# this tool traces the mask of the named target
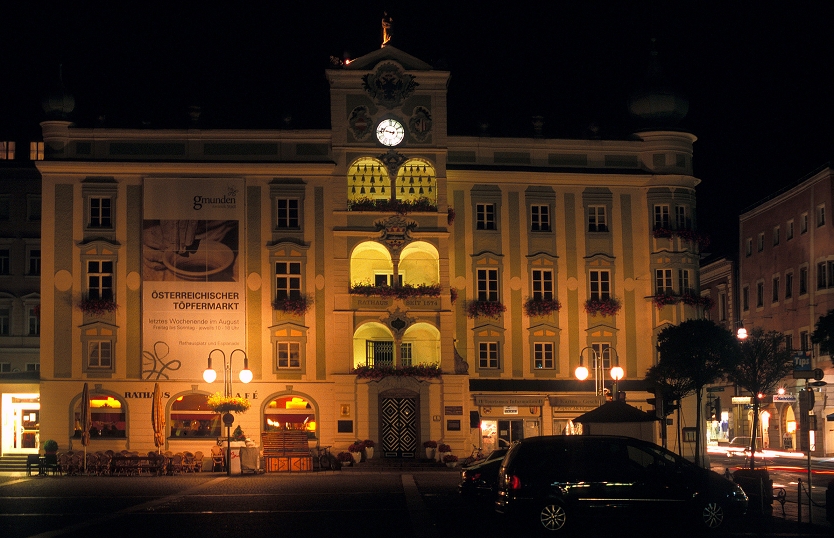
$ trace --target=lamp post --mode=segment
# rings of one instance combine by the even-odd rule
[[[244,364],[243,368],[239,373],[239,377],[240,381],[246,384],[252,380],[253,376],[251,371],[248,367],[248,358],[244,350],[240,349],[234,349],[230,354],[227,361],[227,355],[220,349],[216,348],[209,353],[207,369],[203,373],[204,380],[208,383],[213,383],[217,377],[217,373],[212,367],[212,355],[216,352],[220,352],[223,357],[224,367],[224,397],[229,398],[233,395],[232,386],[232,360],[236,352],[243,353],[243,358]],[[230,412],[226,412],[223,416],[223,422],[227,430],[226,466],[227,476],[231,476],[231,450],[230,446],[231,438],[231,427],[234,422],[234,417]]]
[[[595,392],[598,397],[604,393],[604,380],[602,359],[606,352],[614,351],[614,365],[610,369],[610,375],[614,381],[613,388],[614,399],[618,399],[618,381],[624,377],[624,370],[618,364],[618,355],[615,349],[610,347],[605,348],[600,355],[592,346],[587,346],[580,351],[579,364],[575,371],[575,376],[578,380],[583,381],[588,378],[589,372],[588,368],[583,365],[583,354],[586,350],[590,350],[593,355],[593,363],[595,386]]]

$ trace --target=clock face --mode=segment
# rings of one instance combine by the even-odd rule
[[[395,146],[401,143],[404,138],[404,129],[401,123],[393,119],[386,119],[379,123],[376,130],[376,135],[380,143],[387,146]]]

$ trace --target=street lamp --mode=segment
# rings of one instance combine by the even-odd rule
[[[215,348],[209,353],[207,369],[203,373],[203,378],[208,383],[213,383],[217,377],[217,373],[212,367],[212,355],[216,352],[220,352],[223,357],[224,367],[224,397],[229,398],[233,396],[232,385],[232,360],[236,352],[243,353],[244,368],[239,372],[239,377],[240,381],[246,384],[252,380],[253,375],[248,366],[248,358],[244,350],[240,349],[234,349],[230,354],[227,361],[226,354],[220,349]],[[234,417],[230,412],[226,412],[222,418],[227,430],[227,439],[226,464],[227,476],[231,476],[231,450],[230,446],[231,438],[231,427],[234,422]]]
[[[583,381],[588,378],[590,372],[583,364],[583,354],[586,350],[590,350],[593,355],[593,363],[595,386],[595,392],[598,397],[604,392],[604,380],[602,359],[606,352],[614,351],[614,365],[610,370],[610,374],[614,382],[613,387],[615,398],[617,400],[618,388],[618,381],[624,377],[624,370],[618,364],[618,356],[616,350],[610,347],[605,348],[602,352],[602,356],[591,346],[587,346],[580,351],[579,364],[575,371],[575,376],[578,380]]]
[[[745,340],[748,336],[747,330],[745,329],[743,324],[743,320],[741,320],[736,323],[738,323],[738,327],[736,335],[737,339],[741,341]]]

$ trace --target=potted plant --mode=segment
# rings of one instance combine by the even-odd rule
[[[218,413],[243,413],[249,409],[251,405],[248,399],[240,397],[225,397],[218,393],[213,393],[207,400],[207,405],[214,411]]]
[[[353,465],[354,459],[350,452],[339,452],[336,457],[337,460],[344,465]]]
[[[246,437],[240,425],[238,425],[234,431],[232,435],[232,440],[235,441],[246,441]]]
[[[368,460],[373,458],[374,452],[375,442],[369,439],[365,439],[362,443],[364,447],[365,455],[366,459]]]
[[[45,454],[56,454],[58,450],[58,444],[56,440],[48,439],[43,444],[43,449]]]
[[[451,454],[451,448],[449,444],[440,443],[437,448],[438,456],[438,461],[443,461],[443,459],[446,455]]]
[[[444,456],[442,461],[446,464],[446,466],[451,468],[456,466],[458,461],[458,457],[452,454],[448,454]]]
[[[424,441],[423,445],[425,450],[426,458],[434,460],[435,455],[435,451],[437,447],[437,442],[432,440]]]
[[[348,450],[355,463],[360,463],[362,459],[362,453],[364,446],[362,442],[357,440],[348,447]]]

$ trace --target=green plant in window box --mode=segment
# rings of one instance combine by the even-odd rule
[[[506,311],[506,306],[502,303],[498,301],[470,301],[467,305],[467,316],[470,318],[487,317],[494,318],[498,318],[502,313]]]
[[[248,399],[240,397],[225,397],[219,393],[213,393],[207,400],[207,404],[209,408],[218,413],[243,413],[247,411],[251,405]]]

